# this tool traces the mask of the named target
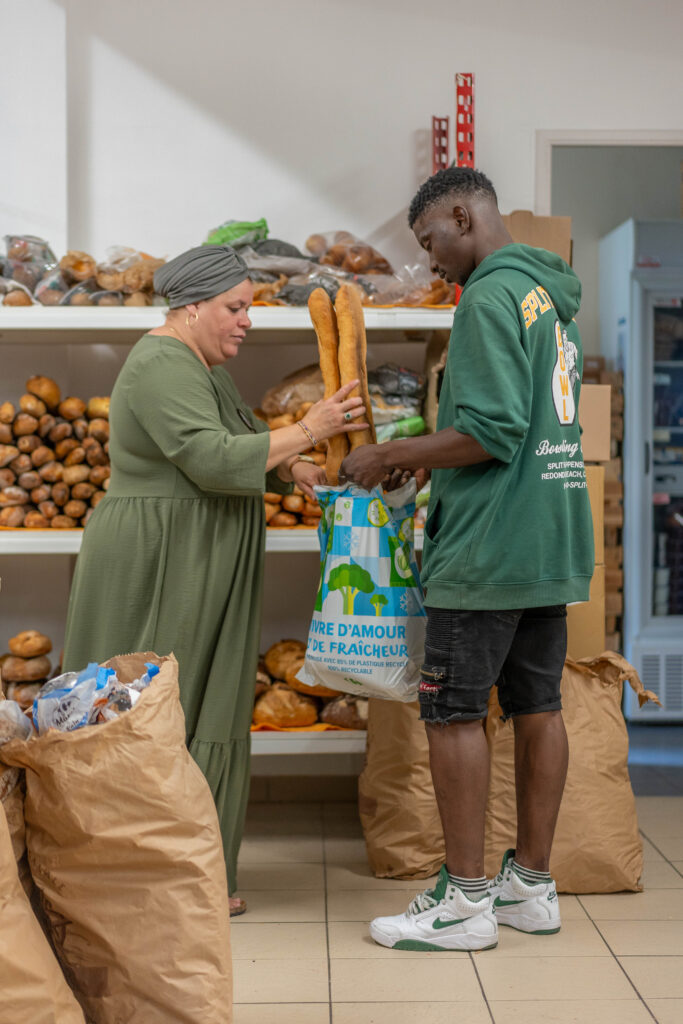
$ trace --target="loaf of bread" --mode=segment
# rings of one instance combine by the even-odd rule
[[[2,681],[24,683],[47,679],[51,670],[51,664],[47,657],[43,656],[28,658],[11,655],[3,659],[2,668]]]
[[[304,665],[305,652],[292,660],[286,674],[285,679],[287,684],[291,689],[309,696],[326,697],[335,697],[339,695],[339,691],[336,691],[321,685],[309,686],[301,682],[296,678],[297,674]]]
[[[257,699],[270,688],[272,682],[268,673],[265,667],[265,663],[260,661],[257,668],[254,699]]]
[[[291,666],[297,661],[305,656],[306,646],[300,641],[293,639],[284,639],[270,646],[264,657],[265,668],[271,677],[284,681]]]
[[[367,377],[367,345],[364,318],[361,301],[356,289],[344,283],[339,289],[335,302],[335,307],[339,336],[339,365],[341,384],[343,385],[357,379],[361,382],[351,393],[350,397],[361,396],[365,409],[364,420],[370,425],[364,431],[355,431],[348,435],[351,450],[366,444],[376,442]]]
[[[339,356],[339,336],[337,318],[329,293],[324,288],[316,288],[309,297],[308,306],[318,343],[320,363],[323,379],[325,400],[331,398],[341,387]],[[328,446],[326,462],[326,471],[328,483],[333,486],[337,486],[339,469],[343,460],[349,452],[349,440],[347,434],[339,434],[328,439]]]
[[[348,695],[343,695],[327,703],[320,714],[320,720],[326,724],[335,725],[343,728],[359,730],[366,730],[368,719],[368,704],[367,699]]]
[[[9,683],[7,689],[7,699],[16,701],[20,706],[23,711],[27,711],[31,708],[36,697],[42,688],[43,681],[31,683]]]
[[[295,692],[284,684],[274,683],[256,702],[253,714],[253,723],[258,724],[266,724],[276,726],[280,728],[303,728],[313,725],[318,720],[317,707],[314,700],[301,694]]]

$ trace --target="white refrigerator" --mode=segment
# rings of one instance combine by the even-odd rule
[[[624,373],[624,431],[623,454],[624,505],[624,600],[623,637],[625,657],[636,667],[646,688],[658,693],[663,707],[648,702],[642,709],[628,686],[625,698],[625,715],[632,721],[683,722],[683,220],[649,221],[631,219],[603,238],[600,243],[600,310],[601,350],[610,365]]]

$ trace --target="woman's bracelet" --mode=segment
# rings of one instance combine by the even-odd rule
[[[318,442],[310,430],[305,424],[302,420],[298,420],[297,424],[302,430],[310,442],[312,448],[317,446]]]

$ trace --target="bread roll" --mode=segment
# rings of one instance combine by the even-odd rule
[[[38,473],[34,470],[30,470],[23,473],[18,476],[17,481],[18,486],[29,492],[36,488],[39,488],[42,484],[42,480]]]
[[[336,691],[321,685],[310,687],[299,681],[296,676],[304,664],[305,653],[291,660],[289,668],[287,672],[285,681],[290,688],[296,691],[310,696],[329,697],[335,697],[339,695],[339,691]]]
[[[280,512],[280,506],[272,504],[268,502],[264,502],[265,520],[267,525],[271,522],[272,518]]]
[[[25,529],[46,529],[50,527],[50,521],[37,510],[29,510],[26,514],[23,524],[22,524]]]
[[[320,720],[328,724],[350,729],[367,730],[368,714],[368,704],[367,699],[348,695],[343,695],[325,705],[320,715]]]
[[[89,501],[95,492],[96,488],[91,482],[82,482],[74,485],[72,489],[72,498],[81,501]]]
[[[301,519],[301,525],[311,528],[317,528],[320,521],[320,517],[313,517],[304,515]]]
[[[38,435],[43,439],[45,439],[56,424],[56,418],[48,413],[39,418]]]
[[[70,498],[70,489],[68,485],[62,481],[61,481],[54,484],[52,488],[52,500],[56,506],[63,507]]]
[[[79,417],[72,421],[72,425],[74,437],[79,441],[83,441],[87,436],[88,423],[86,419],[82,417]]]
[[[86,414],[89,420],[98,418],[109,419],[110,397],[106,396],[104,397],[93,397],[88,401],[86,409]]]
[[[16,481],[16,476],[12,470],[8,467],[0,469],[0,490],[13,485]]]
[[[302,419],[314,404],[313,402],[308,401],[302,403],[297,409],[294,414],[294,418],[297,422]]]
[[[336,314],[330,297],[326,290],[318,287],[309,296],[308,307],[318,342],[319,357],[324,386],[324,398],[328,399],[338,391],[341,386],[339,362],[339,334]],[[325,464],[328,482],[335,487],[338,483],[338,472],[343,460],[349,452],[349,442],[347,434],[339,434],[328,439],[327,459]]]
[[[20,454],[17,446],[1,444],[0,447],[0,468],[3,468],[7,466]]]
[[[278,511],[272,518],[269,525],[273,527],[284,528],[289,528],[297,525],[297,519],[295,515],[285,512]]]
[[[87,504],[81,500],[70,499],[64,506],[63,511],[65,515],[75,519],[79,519],[84,516],[87,510]]]
[[[16,701],[23,711],[27,711],[31,708],[36,697],[42,688],[43,682],[41,681],[34,683],[10,683],[8,689],[7,698]]]
[[[37,630],[32,629],[22,631],[10,639],[8,644],[10,653],[13,655],[24,658],[33,658],[48,654],[52,649],[52,644],[49,638]]]
[[[305,243],[305,247],[313,256],[318,257],[323,256],[327,249],[328,245],[324,235],[318,233],[310,236]]]
[[[63,514],[59,514],[51,520],[51,525],[53,529],[69,529],[76,528],[78,524],[77,521]]]
[[[104,444],[109,438],[109,424],[108,420],[98,417],[90,421],[88,428],[88,435],[94,438],[102,444]]]
[[[88,480],[89,474],[92,472],[86,464],[79,464],[64,467],[62,477],[63,481],[70,486]]]
[[[52,490],[51,485],[42,483],[36,486],[31,490],[30,495],[31,501],[38,507],[42,502],[46,502],[50,499]]]
[[[45,404],[42,400],[33,394],[28,393],[20,397],[19,404],[22,411],[31,415],[38,419],[47,412]]]
[[[322,514],[322,510],[318,504],[306,500],[303,509],[303,515],[306,516],[316,518],[320,518]]]
[[[13,528],[18,528],[22,526],[27,511],[24,506],[9,506],[0,509],[0,527]]]
[[[69,437],[57,442],[54,449],[57,460],[64,461],[71,451],[79,447],[78,441],[73,437]]]
[[[284,414],[267,419],[268,424],[270,431],[293,425],[295,422],[295,417],[291,414]]]
[[[31,453],[31,461],[33,466],[38,469],[41,467],[54,460],[54,453],[52,449],[42,444]]]
[[[270,646],[264,657],[265,667],[271,677],[281,680],[285,680],[288,671],[292,664],[305,656],[306,645],[296,639],[284,639]]]
[[[30,435],[25,435],[17,439],[17,446],[20,452],[24,454],[30,454],[41,445],[41,440],[38,435],[34,434]]]
[[[43,656],[31,658],[26,658],[15,656],[11,656],[3,660],[2,670],[3,680],[10,682],[32,682],[47,678],[51,670],[50,660]]]
[[[271,685],[271,680],[265,668],[264,662],[260,661],[257,668],[254,697],[256,699],[269,689]]]
[[[41,399],[49,410],[55,409],[59,404],[61,395],[60,388],[54,380],[45,376],[32,376],[26,383],[26,391],[36,396]]]
[[[283,728],[303,728],[314,724],[317,720],[317,708],[315,702],[310,698],[293,691],[285,685],[276,683],[256,701],[253,714],[253,723],[258,724],[267,724]]]
[[[293,513],[302,513],[304,506],[304,499],[299,495],[291,494],[283,497],[282,503],[282,507],[285,511]]]
[[[84,462],[86,454],[82,446],[75,446],[65,457],[63,461],[65,467],[82,464]]]
[[[73,427],[70,423],[62,419],[57,421],[54,426],[50,431],[48,436],[50,441],[54,444],[73,435]]]
[[[72,397],[68,397],[61,402],[58,408],[59,415],[65,420],[70,421],[83,417],[86,409],[86,404],[80,398]]]
[[[46,500],[38,503],[38,511],[49,521],[59,514],[59,507],[51,500]]]
[[[20,453],[9,465],[9,467],[17,476],[23,473],[30,471],[33,467],[30,456]]]
[[[4,294],[3,305],[8,306],[28,306],[33,304],[32,300],[29,294],[20,288],[17,288]]]
[[[88,465],[92,467],[99,466],[109,466],[109,459],[101,444],[93,438],[85,438],[92,443],[85,449],[85,455]]]
[[[271,492],[264,492],[264,500],[269,503],[272,504],[280,505],[283,499],[283,495],[277,493]]]
[[[11,425],[0,421],[0,444],[6,445],[7,444],[12,444],[14,440],[14,436],[12,430]]]
[[[343,283],[339,289],[335,302],[335,308],[339,333],[339,366],[342,385],[354,379],[360,379],[360,385],[352,391],[350,397],[361,397],[365,407],[365,421],[370,425],[366,430],[354,432],[348,435],[351,450],[369,443],[376,443],[367,378],[367,345],[363,310],[358,293],[354,287]]]
[[[38,428],[38,418],[20,411],[17,415],[12,425],[12,430],[16,438],[24,435],[34,434]]]
[[[93,509],[95,509],[99,503],[105,496],[106,492],[103,490],[98,490],[91,496],[90,503]]]
[[[111,470],[109,465],[98,465],[91,468],[87,478],[94,486],[105,489],[104,485],[110,476]]]
[[[29,499],[28,493],[22,488],[15,485],[3,489],[0,493],[0,508],[4,508],[23,505],[27,503]]]
[[[14,405],[11,402],[7,401],[0,405],[0,422],[6,424],[11,424],[15,418],[16,412]]]
[[[80,282],[88,280],[96,276],[96,262],[90,255],[82,251],[73,250],[69,250],[62,258],[59,263],[59,267],[68,279]]]

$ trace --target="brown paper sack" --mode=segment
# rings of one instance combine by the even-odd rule
[[[160,664],[160,671],[132,709],[110,722],[65,733],[53,730],[27,742],[13,740],[1,749],[2,760],[27,768],[27,785],[25,810],[30,864],[65,975],[93,1024],[224,1024],[232,1020],[232,985],[227,884],[219,827],[210,788],[185,747],[185,722],[179,699],[176,658],[139,654],[114,658],[108,663],[125,683],[143,674],[145,660]]]
[[[642,890],[643,853],[628,770],[628,736],[621,708],[623,681],[628,681],[642,704],[657,697],[644,689],[635,669],[617,653],[606,652],[598,657],[566,662],[562,680],[563,715],[569,740],[569,768],[552,850],[550,868],[560,893],[601,893]],[[488,706],[487,735],[491,757],[491,773],[486,823],[486,875],[492,878],[499,870],[504,851],[515,846],[516,822],[514,771],[514,738],[512,721],[503,723],[495,689]]]
[[[437,871],[445,859],[444,840],[430,772],[428,746],[424,724],[419,719],[419,704],[370,699],[369,708],[366,764],[359,780],[359,809],[370,867],[377,877],[416,879],[429,877]]]
[[[0,1024],[84,1024],[84,1016],[67,984],[57,961],[30,906],[19,879],[8,823],[4,811],[0,809]]]

